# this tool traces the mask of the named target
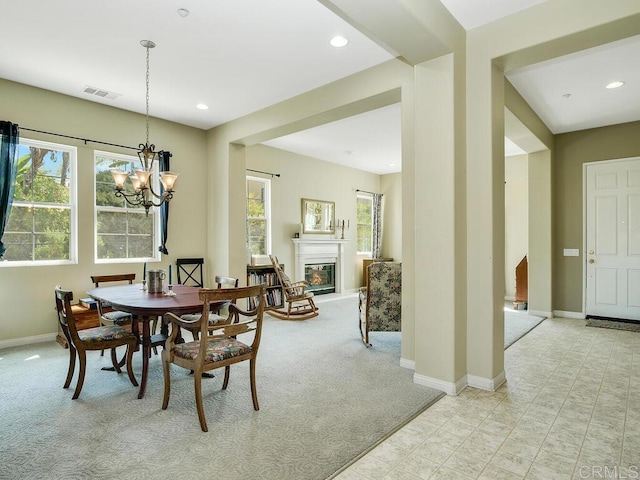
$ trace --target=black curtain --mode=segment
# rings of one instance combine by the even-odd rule
[[[0,131],[1,135],[0,144],[0,259],[4,258],[6,248],[2,241],[5,229],[7,225],[13,200],[15,182],[17,169],[16,148],[19,142],[19,130],[18,125],[5,121],[0,121]]]
[[[160,207],[161,237],[161,244],[157,249],[166,256],[168,253],[166,246],[168,235],[169,204],[170,203],[165,202]],[[158,151],[159,167],[159,171],[170,171],[170,157],[173,155],[167,151]],[[164,193],[164,187],[160,184],[160,190],[161,194]]]

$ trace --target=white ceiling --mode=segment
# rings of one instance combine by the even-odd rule
[[[315,0],[241,0],[227,1],[169,0],[113,0],[97,3],[80,0],[23,0],[16,2],[2,0],[3,24],[0,34],[0,77],[143,114],[145,110],[145,49],[138,43],[144,39],[154,40],[158,47],[150,51],[150,115],[204,129],[210,128],[391,59],[392,55]],[[607,47],[599,47],[593,55],[584,53],[511,72],[507,76],[554,133],[640,119],[640,72],[634,59],[640,58],[640,37]],[[269,145],[379,173],[400,171],[400,107],[392,106],[268,142]],[[547,0],[440,0],[468,30]],[[350,39],[348,46],[338,50],[328,45],[329,39],[338,33]],[[628,82],[621,89],[604,91],[601,84],[620,77]],[[114,94],[111,100],[82,92],[88,85]],[[211,108],[203,111],[195,108],[196,103],[206,103]],[[177,13],[181,7],[191,12],[184,18]],[[150,135],[153,141],[153,122]]]

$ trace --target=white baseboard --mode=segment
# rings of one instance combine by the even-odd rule
[[[467,385],[466,376],[461,378],[456,383],[448,382],[414,373],[413,379],[414,383],[424,386],[442,391],[449,395],[458,395]]]
[[[555,313],[548,311],[547,311],[527,310],[529,311],[526,312],[530,315],[543,317],[548,318],[553,318]]]
[[[57,333],[50,333],[52,334],[37,335],[39,336],[24,337],[13,339],[0,341],[0,349],[18,346],[20,346],[51,341],[55,341]]]
[[[554,310],[554,317],[559,317],[573,319],[585,319],[586,317],[584,313],[582,312],[572,312],[568,311]]]
[[[415,362],[416,361],[412,360],[401,358],[400,361],[400,366],[404,368],[405,368],[416,371],[415,370]]]
[[[467,380],[468,386],[488,391],[496,391],[506,380],[506,375],[504,369],[501,373],[492,379],[467,374]]]

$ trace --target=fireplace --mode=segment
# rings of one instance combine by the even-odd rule
[[[310,284],[306,287],[306,291],[310,291],[317,295],[332,293],[336,292],[335,285],[335,263],[318,263],[305,265],[305,280]]]
[[[305,236],[302,238],[292,238],[295,248],[293,277],[294,281],[302,281],[307,279],[306,267],[312,265],[316,265],[333,264],[333,282],[332,291],[338,293],[342,293],[344,286],[344,270],[343,266],[344,248],[348,240],[338,239],[313,238]]]

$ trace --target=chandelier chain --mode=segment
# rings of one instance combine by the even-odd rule
[[[149,144],[149,58],[150,56],[149,51],[150,47],[147,44],[146,51],[146,144]]]

